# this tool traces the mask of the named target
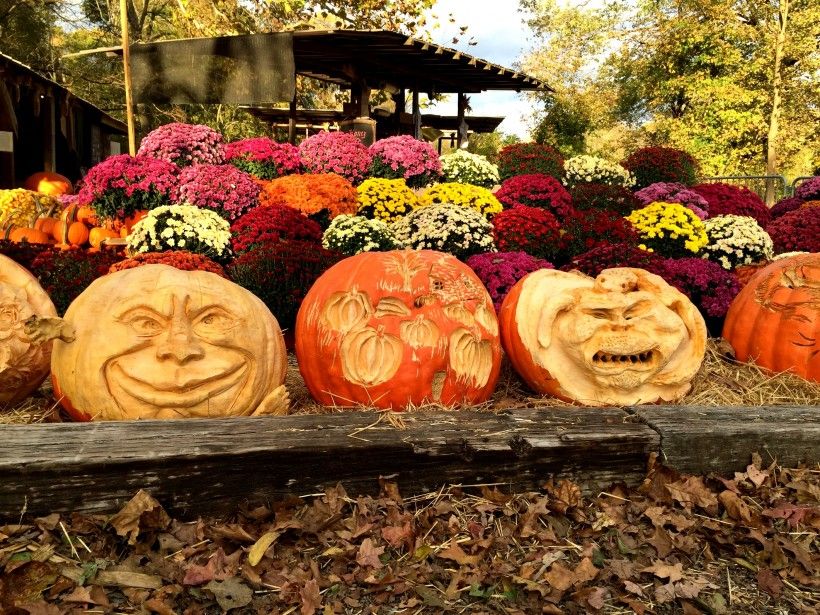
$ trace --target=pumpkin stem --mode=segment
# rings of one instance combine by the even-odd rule
[[[74,327],[62,318],[43,318],[33,315],[24,322],[24,331],[30,342],[37,344],[41,344],[56,339],[69,343],[74,341],[76,336]]]

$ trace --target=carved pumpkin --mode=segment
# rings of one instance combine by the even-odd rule
[[[529,274],[516,284],[505,299],[500,312],[502,343],[514,367],[533,390],[589,405],[628,405],[676,400],[687,393],[705,355],[706,329],[703,317],[687,297],[669,285],[660,277],[640,269],[616,268],[605,270],[595,279],[576,272],[570,273],[544,269]]]
[[[24,186],[27,189],[52,196],[68,195],[73,194],[73,187],[71,182],[68,178],[56,173],[44,172],[40,172],[32,175],[26,179]]]
[[[820,253],[807,253],[775,261],[754,275],[731,304],[725,320],[723,336],[733,347],[738,360],[753,361],[758,365],[774,372],[790,371],[806,379],[820,381]]]
[[[446,405],[483,402],[491,395],[499,374],[501,356],[497,322],[490,297],[473,271],[452,256],[432,251],[394,251],[363,253],[343,260],[322,275],[307,294],[298,313],[296,325],[296,351],[301,372],[312,396],[324,405],[352,406],[358,404],[397,409],[413,404],[436,402]]]
[[[56,317],[56,310],[50,299],[34,277],[24,268],[5,256],[0,255],[0,408],[17,403],[25,398],[40,385],[48,374],[52,343],[46,342],[41,344],[30,341],[24,330],[24,323],[30,316]]]
[[[287,364],[283,338],[276,319],[256,296],[220,276],[204,271],[184,271],[165,265],[147,265],[99,277],[70,305],[64,320],[75,329],[75,340],[69,343],[56,339],[52,360],[52,379],[56,396],[75,420],[101,420],[232,416],[282,412],[288,399],[283,385]]]

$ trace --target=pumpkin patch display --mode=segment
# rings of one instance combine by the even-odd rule
[[[705,355],[707,332],[703,317],[689,299],[658,276],[641,269],[614,268],[604,270],[594,279],[583,274],[543,269],[529,274],[517,283],[506,297],[500,312],[502,344],[516,370],[533,390],[588,405],[629,405],[677,400],[687,393]]]
[[[412,404],[435,402],[445,405],[481,403],[491,396],[499,374],[501,355],[497,320],[490,296],[472,270],[452,256],[440,252],[403,250],[399,251],[361,253],[337,263],[321,276],[306,295],[297,316],[295,345],[301,373],[313,397],[323,405],[352,406],[359,404],[401,410]]]
[[[51,354],[51,342],[38,343],[29,339],[24,327],[25,321],[34,315],[43,318],[56,317],[57,313],[51,300],[32,274],[9,258],[0,255],[0,408],[14,404],[25,398],[41,384],[48,374]]]
[[[112,273],[95,280],[70,306],[63,320],[75,330],[74,341],[55,340],[52,361],[52,378],[55,394],[69,414],[77,420],[153,419],[239,416],[286,413],[288,401],[284,383],[287,361],[282,333],[275,318],[256,296],[216,274],[200,271],[184,271],[165,265],[147,265]]]
[[[732,346],[739,361],[753,361],[759,366],[775,372],[789,371],[806,379],[820,381],[820,253],[806,253],[775,261],[754,274],[731,304],[724,323],[723,336]]]

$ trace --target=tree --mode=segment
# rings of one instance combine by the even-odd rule
[[[51,44],[51,35],[55,24],[57,13],[64,0],[0,0],[0,51],[20,61],[45,74],[52,75],[54,67],[53,60],[54,56]]]

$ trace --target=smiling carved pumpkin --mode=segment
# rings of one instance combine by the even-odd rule
[[[55,394],[69,413],[77,420],[100,420],[234,416],[283,413],[288,398],[283,385],[286,369],[286,351],[277,321],[259,299],[242,288],[214,274],[201,271],[182,271],[166,265],[149,265],[105,275],[94,282],[70,305],[64,320],[74,328],[74,342],[54,341],[52,372]]]
[[[313,397],[323,405],[352,406],[358,404],[400,410],[411,404],[434,402],[448,405],[484,402],[492,393],[500,371],[501,352],[496,316],[488,293],[471,269],[453,257],[439,251],[404,251],[366,252],[340,261],[321,276],[307,294],[298,313],[296,325],[296,349],[300,370]]]
[[[502,343],[514,367],[533,390],[588,405],[628,405],[677,400],[689,391],[691,380],[699,369],[705,355],[706,331],[704,320],[690,300],[659,277],[640,269],[615,268],[605,270],[595,279],[576,272],[541,270],[531,273],[518,282],[505,299],[500,314]]]

